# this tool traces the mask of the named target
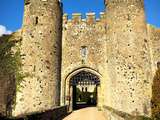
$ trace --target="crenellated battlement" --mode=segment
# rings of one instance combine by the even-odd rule
[[[89,12],[91,13],[86,13],[86,15],[85,19],[82,18],[82,14],[80,13],[74,13],[72,14],[72,18],[70,19],[68,18],[68,14],[64,13],[66,14],[63,14],[63,23],[65,24],[69,22],[75,23],[76,24],[81,22],[85,22],[89,24],[93,24],[97,22],[97,21],[101,21],[105,19],[105,13],[103,12],[98,13],[100,14],[100,18],[96,18],[96,14],[93,12]]]

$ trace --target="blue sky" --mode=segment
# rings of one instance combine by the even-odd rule
[[[24,4],[24,0],[1,0],[0,7],[0,25],[2,25],[6,27],[7,30],[15,31],[20,28],[21,28],[23,16],[23,12],[24,8],[23,9]],[[87,12],[96,12],[97,15],[97,17],[99,12],[104,11],[104,0],[62,0],[64,12],[68,13],[71,17],[71,13],[75,12],[79,12],[83,14],[83,18],[85,14]],[[154,25],[155,26],[160,28],[160,0],[145,0],[145,4],[146,18],[147,22]],[[1,26],[0,27],[1,29]]]

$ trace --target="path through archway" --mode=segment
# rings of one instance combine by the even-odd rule
[[[98,99],[97,98],[97,87],[99,86],[100,82],[99,77],[96,75],[90,72],[86,71],[81,71],[75,75],[71,77],[70,82],[69,84],[71,89],[70,88],[71,97],[72,95],[71,102],[72,108],[73,110],[82,108],[92,106],[96,106],[97,104]]]

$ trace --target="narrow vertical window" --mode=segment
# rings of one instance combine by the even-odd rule
[[[157,68],[160,69],[160,62],[157,62]]]
[[[38,17],[36,17],[36,21],[35,23],[37,26],[38,22]]]
[[[86,57],[87,55],[87,47],[86,46],[82,46],[81,49],[81,53],[82,57]]]
[[[83,93],[84,89],[82,86],[82,91]]]
[[[80,52],[81,54],[82,60],[82,64],[86,63],[88,51],[87,46],[81,46]]]
[[[87,91],[87,86],[85,89],[86,93]]]

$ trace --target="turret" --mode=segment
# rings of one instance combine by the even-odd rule
[[[152,75],[151,74],[150,55],[147,36],[147,31],[145,19],[144,8],[144,4],[143,0],[106,0],[106,13],[107,29],[106,33],[107,41],[107,63],[108,69],[107,73],[110,79],[106,83],[112,88],[106,88],[106,98],[110,98],[110,100],[105,100],[106,102],[105,104],[113,109],[112,111],[120,111],[125,114],[130,115],[131,118],[142,116],[146,117],[146,116],[150,117],[151,115],[150,100],[151,102],[151,79]],[[113,120],[116,119],[120,119],[123,117],[115,113],[114,112],[115,116],[113,116]],[[110,112],[108,112],[108,116],[112,114],[110,110]],[[131,119],[126,116],[125,120],[126,119]]]
[[[60,4],[58,0],[25,0],[25,5],[23,25],[23,33],[20,50],[22,58],[22,66],[21,71],[25,76],[19,86],[18,85],[19,90],[16,94],[16,101],[15,108],[13,112],[13,116],[25,115],[25,114],[47,110],[59,105],[60,97],[60,66],[61,46],[62,18],[61,14],[62,14],[61,8]]]

